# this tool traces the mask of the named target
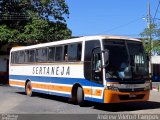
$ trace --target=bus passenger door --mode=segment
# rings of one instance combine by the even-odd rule
[[[91,86],[92,92],[92,99],[102,96],[100,94],[104,93],[99,90],[101,89],[97,89],[98,87],[103,86],[103,77],[102,62],[102,52],[101,54],[100,49],[99,47],[95,49],[94,48],[92,55],[92,61],[91,59],[92,63],[92,86],[91,84],[92,88]]]

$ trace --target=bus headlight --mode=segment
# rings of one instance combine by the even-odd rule
[[[145,90],[150,90],[151,88],[151,84],[152,83],[149,82],[145,83],[144,91]]]
[[[148,86],[145,86],[144,90],[150,90],[151,89],[150,85],[146,85]]]

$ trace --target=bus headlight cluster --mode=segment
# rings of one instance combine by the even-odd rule
[[[150,90],[152,88],[150,87],[152,86],[148,85],[146,86],[145,86],[144,90]]]

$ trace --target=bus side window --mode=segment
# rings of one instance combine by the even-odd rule
[[[27,50],[25,50],[24,54],[25,54],[24,58],[24,62],[27,63],[29,62],[29,51]]]
[[[19,59],[19,63],[24,63],[24,51],[19,51],[19,57],[18,55]]]
[[[77,53],[77,60],[80,61],[81,60],[82,50],[82,43],[79,43],[78,46],[77,50],[78,48]]]
[[[55,61],[63,61],[63,46],[57,46],[56,48]]]
[[[40,57],[40,55],[41,49],[39,48],[34,51],[36,51],[35,56],[35,60],[36,62],[40,62],[41,55]]]
[[[15,57],[15,64],[18,64],[19,62],[19,52],[16,52],[14,53]]]
[[[47,60],[47,48],[39,48],[37,49],[36,50],[36,58],[35,56],[36,62],[46,62]]]
[[[49,48],[44,47],[46,48],[41,48],[41,58],[42,56],[41,62],[47,62],[48,50],[47,49]]]
[[[29,62],[35,62],[35,50],[30,50],[29,53]]]
[[[48,50],[48,61],[51,62],[55,61],[55,47],[49,47]]]
[[[68,60],[71,61],[80,61],[81,59],[81,53],[82,47],[81,43],[76,43],[68,45]]]
[[[64,61],[67,62],[68,60],[68,45],[65,45],[64,48]]]
[[[71,61],[76,61],[77,55],[77,44],[71,44],[69,45],[68,46],[68,60]]]
[[[11,63],[14,64],[15,62],[15,52],[12,52],[11,55]]]

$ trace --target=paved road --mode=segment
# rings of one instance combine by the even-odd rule
[[[96,104],[92,105],[91,103],[87,103],[90,104],[84,107],[82,107],[69,103],[67,98],[52,96],[51,95],[37,94],[32,97],[29,97],[24,94],[21,90],[7,86],[0,86],[0,113],[9,113],[24,114],[22,113],[29,114],[33,113],[38,114],[87,114],[115,114],[124,113],[124,114],[128,113],[133,114],[131,113],[146,114],[150,113],[153,114],[160,113],[160,92],[152,91],[151,92],[150,99],[148,102],[134,103],[125,103],[108,105],[100,104]]]

